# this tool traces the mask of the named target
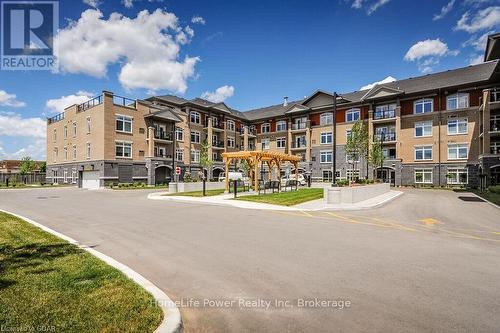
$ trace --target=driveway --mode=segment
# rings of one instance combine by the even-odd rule
[[[90,191],[73,189],[0,190],[0,208],[26,216],[97,249],[131,267],[163,289],[174,300],[184,302],[181,311],[187,332],[374,332],[498,332],[500,323],[500,210],[484,202],[471,201],[472,195],[439,190],[406,190],[403,196],[383,207],[372,210],[352,212],[289,212],[246,210],[234,208],[149,200],[145,199],[148,191]],[[230,306],[197,306],[194,301],[237,301]],[[304,307],[297,307],[298,299],[315,299],[325,300],[324,304],[310,303]],[[350,301],[350,306],[343,309],[329,301]],[[241,300],[255,301],[251,304],[237,304]],[[268,309],[261,299],[273,302]]]

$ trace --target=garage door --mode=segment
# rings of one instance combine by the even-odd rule
[[[99,176],[99,172],[97,171],[84,171],[82,174],[82,188],[89,189],[98,189],[100,185]]]

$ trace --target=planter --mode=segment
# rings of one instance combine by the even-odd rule
[[[390,184],[386,183],[376,184],[360,186],[350,187],[332,187],[324,188],[324,200],[326,204],[351,204],[363,201],[386,193],[390,192]]]
[[[193,182],[187,183],[181,182],[183,183],[170,183],[169,186],[169,193],[185,192],[202,191],[203,189],[203,183],[201,182]],[[206,190],[210,190],[223,189],[225,188],[225,183],[223,182],[206,182]]]

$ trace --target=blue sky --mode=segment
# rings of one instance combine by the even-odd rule
[[[363,86],[390,77],[400,79],[480,63],[486,34],[498,30],[500,23],[500,0],[446,0],[420,1],[398,0],[317,0],[258,1],[124,0],[60,0],[60,7],[59,72],[35,71],[0,71],[0,158],[19,158],[27,154],[39,159],[45,156],[44,119],[59,112],[69,103],[77,103],[103,90],[134,98],[144,98],[150,95],[171,93],[188,98],[203,96],[216,101],[224,101],[232,107],[243,110],[280,103],[284,95],[297,100],[319,89],[342,92],[358,90]],[[110,18],[111,12],[122,15]]]

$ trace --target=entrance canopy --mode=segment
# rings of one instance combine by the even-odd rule
[[[260,164],[264,162],[268,165],[269,171],[269,180],[271,180],[272,175],[271,171],[273,167],[277,169],[277,174],[280,179],[281,175],[280,170],[282,163],[287,162],[291,163],[295,168],[296,177],[298,177],[298,163],[301,159],[301,157],[272,151],[242,151],[238,152],[229,152],[221,153],[225,164],[225,181],[226,191],[229,191],[229,178],[228,180],[229,167],[234,160],[246,161],[250,166],[252,171],[250,174],[251,179],[254,184],[254,190],[259,191],[259,181],[258,177],[260,170]]]

